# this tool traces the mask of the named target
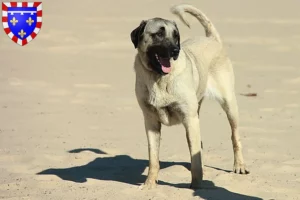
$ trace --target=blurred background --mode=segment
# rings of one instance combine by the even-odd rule
[[[161,150],[160,157],[164,167],[160,173],[158,189],[146,192],[137,190],[138,185],[144,181],[147,170],[148,155],[142,115],[135,98],[134,89],[135,76],[133,68],[133,60],[136,52],[129,36],[131,31],[138,26],[141,20],[156,17],[160,17],[177,21],[182,40],[192,36],[204,35],[204,29],[196,19],[190,17],[191,29],[187,28],[174,16],[169,12],[169,8],[182,1],[133,0],[123,1],[89,1],[53,0],[43,2],[43,22],[41,30],[35,39],[25,46],[21,47],[10,40],[4,31],[0,31],[0,198],[7,199],[197,199],[296,199],[300,185],[299,171],[300,159],[299,142],[300,96],[299,90],[300,80],[299,60],[300,50],[300,1],[295,0],[281,1],[264,0],[242,1],[234,0],[184,1],[202,10],[215,25],[221,36],[233,62],[236,79],[236,89],[240,113],[240,130],[246,163],[250,167],[251,174],[247,176],[232,175],[233,158],[229,125],[225,115],[219,105],[213,101],[205,101],[201,111],[201,129],[204,146],[205,179],[208,185],[215,185],[214,190],[192,191],[187,188],[190,180],[188,148],[183,127],[179,126],[169,128],[163,127]],[[254,93],[258,96],[250,97],[239,94]]]

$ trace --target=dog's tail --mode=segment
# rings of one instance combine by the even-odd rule
[[[207,37],[214,37],[216,40],[217,41],[221,43],[221,39],[219,34],[214,26],[204,13],[198,9],[191,5],[185,4],[179,4],[181,5],[176,5],[172,7],[171,8],[171,12],[179,17],[184,24],[189,27],[190,27],[190,25],[186,18],[186,13],[188,13],[197,18],[199,21],[203,26]]]

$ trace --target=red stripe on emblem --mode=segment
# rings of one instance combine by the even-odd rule
[[[37,12],[37,17],[42,17],[42,10],[38,11]]]
[[[11,2],[11,7],[17,7],[17,2]]]
[[[31,34],[32,39],[34,39],[35,38],[37,34],[34,32]]]
[[[36,25],[37,28],[41,28],[42,26],[42,22],[37,22]]]
[[[37,7],[42,3],[40,2],[34,2],[34,3],[33,7]]]
[[[22,46],[26,45],[27,43],[27,39],[23,39],[25,40],[22,40]]]
[[[11,32],[9,28],[5,28],[4,30],[6,34],[9,34]]]
[[[37,22],[36,27],[37,28],[41,28],[42,24],[42,22]]]
[[[17,43],[18,39],[16,36],[13,36],[12,40],[16,43]]]
[[[22,2],[22,7],[28,7],[28,2]]]
[[[8,22],[7,19],[7,17],[2,17],[2,22]]]
[[[6,5],[3,3],[2,4],[2,9],[3,11],[7,11],[8,10]]]

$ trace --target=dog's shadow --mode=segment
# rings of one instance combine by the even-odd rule
[[[53,168],[47,169],[36,174],[39,175],[55,175],[59,177],[64,180],[80,183],[83,183],[87,181],[87,178],[102,180],[115,181],[135,185],[139,185],[145,181],[146,177],[142,174],[148,165],[148,160],[134,159],[127,155],[119,155],[111,157],[104,156],[106,157],[97,158],[90,162],[85,165],[67,168]],[[216,187],[211,181],[204,181],[204,186],[212,189],[196,190],[194,193],[195,196],[199,196],[210,200],[222,198],[222,199],[245,200],[243,199],[256,200],[261,199],[259,198],[247,196],[231,192],[225,189],[220,187]],[[183,166],[189,170],[190,168],[190,163],[182,162],[160,162],[161,169],[176,165],[179,165]],[[157,183],[160,185],[167,185],[181,188],[185,188],[189,186],[189,183],[181,183],[177,184],[160,181]],[[74,149],[68,152],[71,153],[79,153],[83,151],[91,151],[98,154],[107,154],[101,150],[95,149]]]

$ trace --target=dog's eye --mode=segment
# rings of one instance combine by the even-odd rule
[[[159,37],[162,37],[163,35],[163,33],[162,32],[158,32],[155,34]]]
[[[174,38],[178,38],[179,36],[177,32],[175,31],[174,30],[173,36]]]

